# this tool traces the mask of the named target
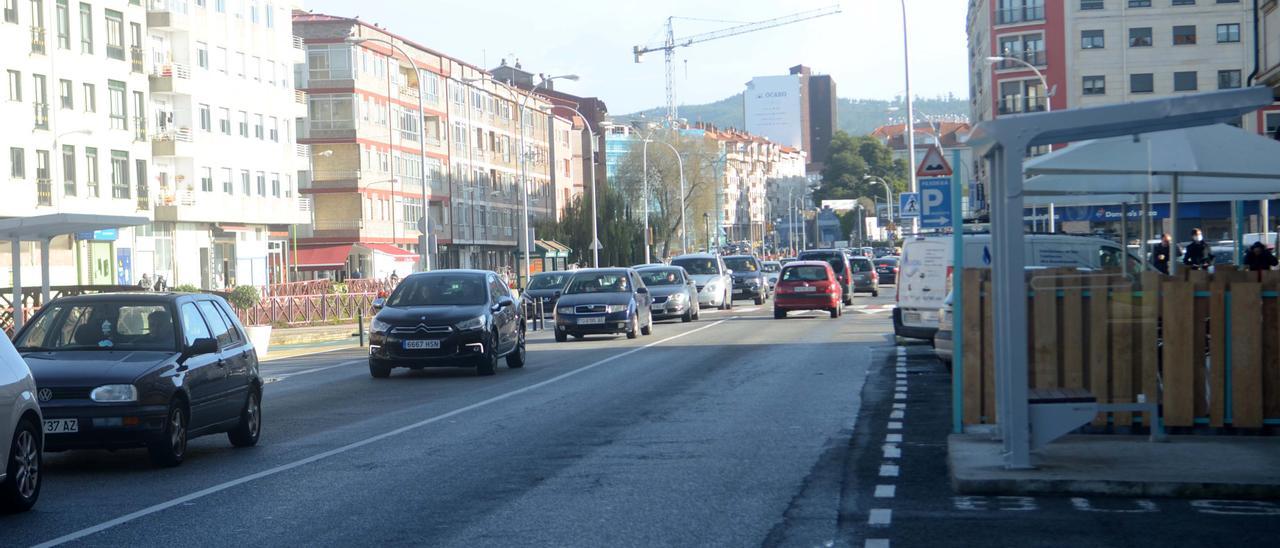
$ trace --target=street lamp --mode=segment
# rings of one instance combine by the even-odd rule
[[[908,22],[906,4],[906,0],[901,0],[901,7],[903,27],[904,73],[907,114],[907,129],[906,134],[909,159],[908,172],[910,179],[910,189],[913,193],[918,192],[918,184],[915,171],[916,167],[914,129],[914,120],[913,99],[911,94],[908,31]],[[912,217],[912,234],[918,232],[918,217]]]
[[[688,242],[685,224],[685,176],[682,156],[674,146],[669,143],[662,141],[653,140],[653,142],[659,143],[669,148],[673,153],[678,161],[678,165],[680,178],[680,222],[682,249],[683,252],[687,252]],[[646,208],[646,240],[648,231],[647,226],[647,205]],[[647,184],[647,169],[645,179]],[[646,144],[651,140],[645,139]],[[645,164],[647,167],[647,156]],[[648,254],[648,248],[645,253]]]
[[[593,262],[593,268],[599,268],[599,251],[600,243],[598,239],[598,229],[597,225],[598,213],[595,182],[596,164],[595,158],[598,134],[591,126],[588,118],[575,108],[565,105],[556,104],[552,108],[563,108],[572,111],[583,119],[591,138],[589,152],[591,160],[590,178],[592,210],[592,242],[591,247]],[[577,80],[576,76],[572,79]]]
[[[707,252],[710,253],[712,252],[712,235],[709,212],[704,212],[703,216],[704,218],[704,224],[707,234]]]
[[[430,270],[430,254],[434,250],[430,249],[429,218],[430,203],[428,193],[428,185],[426,177],[427,163],[425,135],[423,95],[421,73],[413,58],[404,50],[392,42],[377,38],[372,38],[349,36],[343,42],[354,46],[368,42],[376,42],[390,47],[404,56],[411,66],[418,84],[417,97],[418,108],[417,119],[419,142],[421,197],[423,210],[421,231],[423,236],[423,243],[420,253],[421,266],[423,271]],[[395,243],[395,228],[393,219],[392,236]],[[391,166],[394,171],[394,151]],[[395,204],[393,187],[392,205]],[[390,95],[387,103],[390,105]],[[389,59],[393,57],[388,55]]]
[[[1056,86],[1051,89],[1045,76],[1038,68],[1022,59],[1009,56],[990,56],[985,58],[986,64],[991,65],[1000,62],[1011,62],[1022,65],[1034,72],[1040,81],[1045,92],[1045,113],[1052,112],[1052,98],[1056,93]],[[1049,232],[1056,232],[1055,206],[1050,202],[1048,210],[1048,224]]]

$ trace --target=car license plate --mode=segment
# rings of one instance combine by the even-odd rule
[[[817,288],[810,286],[801,286],[794,289],[795,293],[807,293],[816,292]]]
[[[582,317],[577,320],[578,325],[601,325],[605,323],[605,317]]]
[[[44,421],[44,432],[47,434],[74,433],[78,433],[78,419],[50,419]]]
[[[424,340],[408,340],[404,341],[404,348],[408,350],[435,349],[440,349],[440,340],[426,339]]]
[[[653,305],[650,310],[656,313],[664,313],[666,308],[662,305]]]
[[[917,324],[921,322],[921,314],[917,313],[909,312],[904,314],[904,323]]]

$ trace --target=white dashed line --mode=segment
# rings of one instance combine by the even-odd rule
[[[901,449],[895,445],[887,444],[882,447],[883,457],[886,459],[896,459],[901,458]]]
[[[881,464],[879,474],[882,477],[898,477],[900,469],[898,465],[892,464]]]
[[[893,403],[893,409],[898,410],[905,410],[906,408],[906,404],[904,403]]]
[[[899,433],[892,433],[886,435],[886,442],[891,443],[901,443],[903,440],[903,436]]]
[[[896,392],[894,398],[896,400],[905,400],[906,398],[906,394],[900,392]]]
[[[904,419],[904,411],[900,409],[896,409],[891,412],[889,419]]]
[[[876,485],[874,496],[877,498],[892,498],[896,496],[896,485]]]
[[[890,421],[887,426],[889,430],[901,430],[903,427],[903,423],[899,421]]]
[[[900,379],[895,382],[896,385],[901,386],[905,386],[909,383],[904,379]]]
[[[882,527],[890,525],[892,520],[892,509],[878,509],[871,509],[868,521],[868,525]]]
[[[890,544],[888,539],[866,539],[864,544],[864,548],[890,548]]]

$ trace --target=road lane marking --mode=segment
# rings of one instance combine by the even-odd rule
[[[251,482],[278,474],[337,455],[341,454],[475,410],[554,383],[658,345],[720,325],[727,320],[721,320],[692,330],[622,352],[540,382],[514,390],[429,418],[301,459],[228,481],[132,512],[116,518],[38,544],[33,548],[47,548],[78,540],[105,530]]]
[[[877,498],[894,498],[896,495],[896,485],[877,485],[875,489],[874,496]]]
[[[885,509],[877,508],[872,510],[871,508],[868,523],[870,526],[884,527],[891,525],[892,517],[892,509]]]
[[[899,433],[892,433],[886,435],[886,442],[893,443],[902,443],[903,439],[903,435]]]
[[[891,419],[904,419],[904,411],[899,409],[894,409],[891,413],[889,417]]]
[[[331,365],[302,370],[295,372],[278,374],[273,376],[277,381],[287,379],[293,377],[327,370],[366,362],[365,358],[358,360],[351,360]]]
[[[901,458],[901,449],[895,445],[891,444],[886,444],[882,447],[883,457],[886,459],[896,459]]]
[[[893,430],[901,430],[903,426],[903,423],[899,421],[888,421],[888,429]]]
[[[900,470],[898,465],[890,464],[882,464],[880,467],[879,475],[883,477],[898,477]]]
[[[893,405],[893,409],[898,410],[905,410],[906,408],[906,404],[904,403],[894,403]]]
[[[890,548],[890,543],[888,539],[866,539],[864,544],[864,548]]]

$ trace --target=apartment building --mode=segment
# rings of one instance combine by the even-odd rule
[[[154,223],[139,233],[133,256],[134,272],[165,276],[171,285],[189,284],[208,289],[288,281],[293,226],[310,223],[310,215],[298,194],[297,177],[307,164],[306,149],[296,145],[295,126],[306,114],[305,96],[294,89],[293,66],[304,62],[304,51],[292,31],[292,12],[300,3],[287,0],[153,0],[147,3],[146,53],[142,61],[150,79],[149,134],[152,160],[150,186]]]
[[[5,199],[0,201],[0,217],[21,217],[62,212],[146,216],[152,215],[151,145],[148,139],[148,70],[143,51],[147,12],[138,0],[3,0],[3,17],[0,21],[0,68],[7,77],[7,89],[0,101],[0,116],[6,123],[0,134],[0,179]],[[50,267],[53,285],[132,283],[131,259],[134,230],[124,229],[58,237],[51,242]],[[34,244],[23,244],[24,279],[39,279],[40,256]],[[8,246],[0,252],[0,285],[12,280]]]
[[[300,238],[299,267],[308,270],[346,275],[387,276],[400,265],[409,266],[425,250],[433,267],[515,268],[522,225],[521,176],[527,177],[530,214],[535,220],[553,215],[555,194],[551,179],[551,125],[548,102],[496,81],[484,69],[453,58],[375,25],[360,20],[313,13],[294,12],[295,33],[303,38],[308,56],[296,84],[309,95],[309,118],[299,126],[300,142],[309,146],[313,170],[301,191],[313,198],[314,226]],[[423,193],[427,198],[430,241],[422,242]]]
[[[1256,46],[1256,60],[1251,79],[1246,85],[1258,83],[1269,86],[1276,90],[1276,95],[1280,99],[1280,2],[1274,0],[1257,1],[1256,23],[1259,40]],[[1275,137],[1280,134],[1280,113],[1273,110],[1261,114],[1263,119],[1258,122],[1264,129],[1268,135]]]

